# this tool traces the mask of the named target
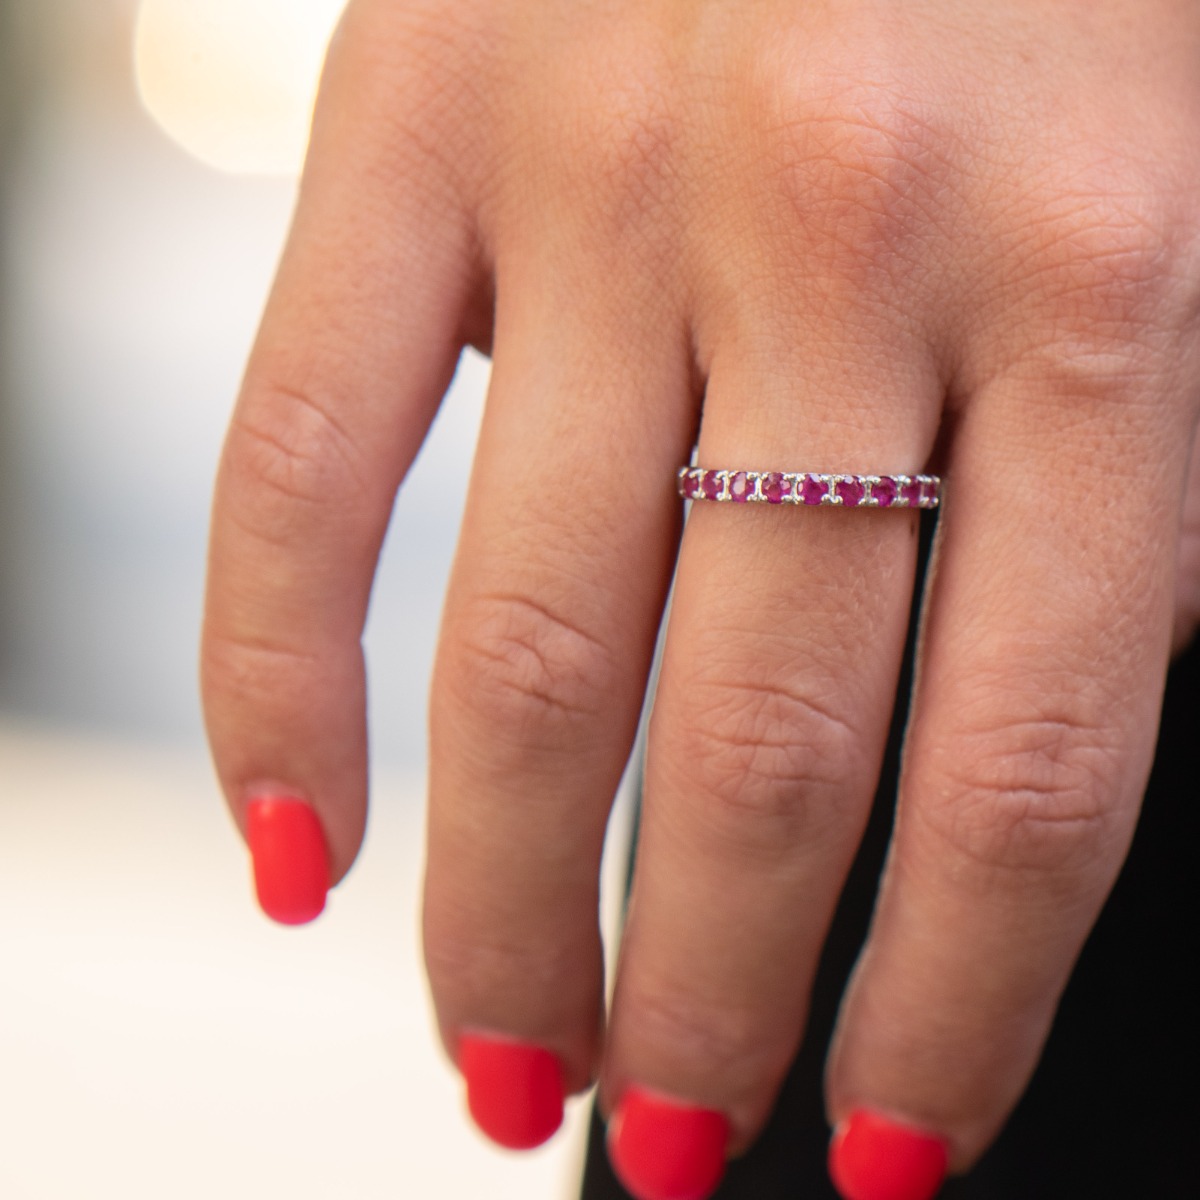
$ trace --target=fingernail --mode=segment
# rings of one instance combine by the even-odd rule
[[[943,1139],[867,1110],[856,1110],[838,1126],[831,1141],[829,1156],[829,1173],[843,1200],[931,1200],[940,1189],[947,1171],[948,1147]]]
[[[500,1145],[513,1150],[531,1149],[547,1141],[562,1124],[564,1095],[563,1072],[559,1057],[544,1048],[515,1040],[477,1033],[462,1035],[459,1042],[459,1067],[466,1081],[468,1108],[477,1125],[487,1136]]]
[[[718,1111],[691,1106],[641,1088],[631,1087],[622,1094],[609,1126],[608,1151],[615,1172],[626,1189],[638,1200],[705,1200],[714,1192],[724,1174],[730,1128],[728,1119]]]
[[[315,919],[323,910],[330,882],[329,856],[325,839],[318,817],[310,805],[296,798],[280,796],[266,796],[253,798],[246,805],[247,838],[253,862],[255,888],[259,905],[268,917],[282,924],[299,925]]]

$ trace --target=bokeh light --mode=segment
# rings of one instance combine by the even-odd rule
[[[138,92],[147,110],[172,139],[202,162],[225,172],[261,175],[291,175],[299,171],[307,143],[312,106],[325,49],[346,0],[141,0],[136,22],[134,54]]]

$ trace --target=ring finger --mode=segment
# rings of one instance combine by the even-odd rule
[[[824,934],[873,794],[903,648],[915,563],[916,513],[895,509],[697,502],[685,533],[651,733],[639,859],[616,992],[604,1083],[605,1103],[615,1109],[609,1138],[615,1166],[635,1195],[654,1198],[704,1194],[717,1181],[725,1155],[745,1147],[765,1120],[804,1026],[808,990]],[[796,318],[803,335],[782,327],[778,294],[725,326],[754,332],[724,338],[712,359],[699,454],[703,467],[916,474],[930,452],[942,401],[936,364],[904,317],[849,312]],[[861,355],[864,344],[893,348],[888,358]]]

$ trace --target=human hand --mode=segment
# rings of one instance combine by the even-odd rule
[[[287,920],[314,915],[329,880],[343,877],[360,845],[367,797],[361,624],[392,499],[468,341],[493,350],[494,372],[439,649],[432,704],[426,951],[442,1035],[488,1132],[513,1145],[549,1136],[567,1093],[599,1077],[618,1169],[639,1197],[700,1196],[760,1129],[801,1035],[814,964],[873,793],[911,603],[916,515],[908,511],[696,504],[682,541],[675,474],[697,437],[704,466],[875,473],[939,469],[947,484],[923,627],[896,829],[871,936],[846,999],[827,1077],[839,1185],[852,1200],[933,1194],[943,1165],[966,1170],[995,1136],[1033,1069],[1065,979],[1126,852],[1149,766],[1174,616],[1194,626],[1200,566],[1177,575],[1183,502],[1200,388],[1200,6],[1188,0],[870,2],[354,0],[332,49],[294,229],[233,420],[218,484],[204,648],[204,692],[215,759],[236,820],[249,831],[265,906]],[[609,806],[634,736],[667,586],[679,570],[650,736],[638,870],[607,1031],[596,911],[598,860]],[[912,1151],[909,1191],[854,1174],[880,1137]]]

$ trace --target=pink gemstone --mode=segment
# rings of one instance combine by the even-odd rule
[[[910,479],[900,487],[900,494],[901,498],[905,504],[911,507],[916,507],[919,501],[921,492],[921,486],[919,482],[914,479]]]
[[[690,472],[684,476],[682,492],[685,498],[689,499],[693,499],[700,493],[700,481],[697,474]]]
[[[810,474],[805,476],[800,487],[801,497],[805,505],[817,505],[821,503],[822,499],[828,492],[828,484]]]
[[[882,477],[877,481],[872,483],[871,490],[872,499],[881,507],[889,507],[895,502],[897,494],[897,483],[893,477]]]
[[[720,494],[722,485],[720,480],[716,471],[708,471],[703,473],[702,484],[703,495],[710,500],[716,500]]]
[[[857,506],[863,501],[865,494],[865,486],[859,479],[852,477],[847,477],[839,480],[835,486],[835,493],[841,500],[843,505],[849,507]]]
[[[782,503],[788,491],[788,486],[783,474],[779,472],[772,472],[762,476],[761,487],[762,494],[769,503],[774,504]]]
[[[729,477],[729,490],[730,498],[735,502],[744,503],[753,492],[753,484],[746,472],[737,472]]]
[[[932,506],[932,502],[938,493],[938,485],[931,481],[923,483],[921,491],[923,500]]]

